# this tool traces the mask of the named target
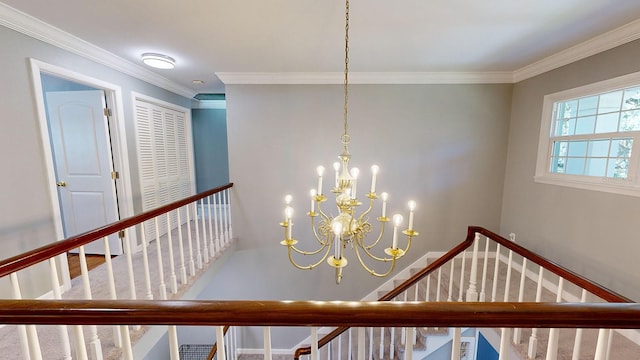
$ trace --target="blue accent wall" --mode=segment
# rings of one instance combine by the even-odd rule
[[[192,109],[192,123],[194,156],[196,179],[196,192],[200,192],[229,183],[228,149],[227,138],[226,109]]]
[[[479,333],[476,357],[479,360],[498,360],[499,356],[498,352],[497,352],[482,334],[483,333]]]

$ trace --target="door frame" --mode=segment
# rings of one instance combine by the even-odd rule
[[[126,139],[126,131],[122,91],[120,86],[35,59],[29,58],[34,95],[40,130],[41,148],[43,152],[45,163],[56,237],[58,241],[65,238],[64,233],[59,198],[56,185],[56,177],[52,150],[50,141],[49,128],[45,108],[44,97],[41,79],[41,73],[46,73],[67,80],[105,91],[107,103],[112,112],[109,118],[113,165],[119,172],[119,181],[116,181],[117,203],[120,219],[135,215],[132,200],[132,186],[130,170],[128,149]],[[61,254],[58,258],[64,288],[70,288],[70,279],[66,254]],[[135,242],[135,230],[128,233]],[[127,251],[124,245],[122,250]]]

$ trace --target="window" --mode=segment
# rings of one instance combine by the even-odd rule
[[[535,181],[537,182],[640,196],[639,164],[640,160],[640,72],[590,85],[545,96],[544,100],[542,125],[539,144]],[[636,144],[635,152],[632,148]]]

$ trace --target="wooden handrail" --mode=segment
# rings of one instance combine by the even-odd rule
[[[631,303],[631,300],[606,288],[540,256],[517,244],[491,231],[479,226],[469,226],[465,240],[441,257],[437,259],[426,267],[416,273],[404,282],[381,297],[377,301],[389,301],[406,291],[412,286],[473,245],[476,233],[481,234],[505,247],[552,272],[581,287],[607,301],[612,302],[618,302]],[[324,346],[348,329],[350,327],[339,327],[322,337],[318,342],[318,347]],[[311,353],[311,347],[297,348],[293,356],[296,360],[303,355],[307,355]]]
[[[55,242],[1,261],[0,262],[0,277],[6,276],[12,273],[26,268],[76,248],[135,225],[188,204],[232,187],[234,183],[229,184],[205,191],[189,197],[163,206],[101,227],[87,232],[70,237],[64,240]]]
[[[400,327],[412,326],[467,327],[606,328],[625,329],[640,329],[640,303],[542,303],[520,302],[387,302],[303,301],[224,301],[190,300],[157,301],[139,300],[0,300],[0,324],[69,325],[177,325],[200,326],[338,326],[371,327],[387,326]]]
[[[561,277],[597,296],[609,302],[633,302],[632,300],[621,295],[597,283],[583,277],[519,245],[491,231],[481,227],[475,226],[469,226],[468,234],[474,233],[478,233],[488,237],[492,240],[520,255]]]

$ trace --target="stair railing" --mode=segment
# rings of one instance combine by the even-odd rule
[[[19,324],[52,325],[62,324],[76,326],[89,324],[127,326],[131,325],[206,326],[215,326],[217,343],[223,344],[224,326],[287,326],[308,327],[312,334],[321,326],[377,327],[383,326],[404,327],[482,327],[499,328],[532,327],[630,329],[640,329],[640,304],[612,303],[578,303],[486,302],[412,302],[394,303],[311,301],[232,301],[176,300],[0,300],[0,324]],[[219,348],[218,360],[227,359],[226,345]],[[359,345],[357,355],[359,359],[367,350]],[[318,359],[319,354],[316,348],[311,354],[313,359]]]
[[[381,297],[378,301],[432,301],[444,306],[449,302],[474,302],[497,301],[508,302],[513,299],[523,303],[526,294],[527,301],[566,301],[585,302],[589,299],[596,302],[631,302],[631,300],[599,285],[516,244],[513,237],[509,240],[484,228],[471,226],[468,230],[466,239],[444,255],[417,272],[401,284]],[[365,331],[364,338],[359,332],[359,340],[368,344],[367,359],[394,358],[397,353],[407,354],[426,348],[426,339],[444,333],[453,343],[452,359],[459,359],[461,329],[423,328],[406,328],[398,329],[391,327]],[[500,339],[500,359],[506,359],[510,349],[526,354],[530,358],[536,358],[538,351],[537,347],[539,328],[535,327],[526,330],[522,328],[502,329]],[[343,327],[335,329],[320,339],[317,345],[331,359],[351,356],[354,341],[348,328]],[[549,360],[555,359],[558,352],[558,329],[550,329],[548,336],[548,345],[545,357]],[[605,352],[612,335],[609,330],[600,330],[596,352]],[[582,351],[582,330],[577,328],[572,352],[576,360]],[[311,346],[296,349],[294,359],[311,353]],[[530,332],[528,347],[521,349],[522,335],[526,332]],[[572,292],[565,290],[565,283],[573,284]],[[485,239],[484,253],[480,249],[481,237]],[[552,275],[557,277],[557,285],[548,277]],[[520,280],[511,275],[520,273]],[[525,289],[536,289],[525,294]],[[548,294],[555,294],[554,299]],[[506,256],[502,248],[507,250]]]
[[[83,298],[90,301],[98,297],[111,300],[124,299],[167,299],[174,296],[201,273],[208,263],[221,254],[231,243],[233,236],[231,223],[230,190],[233,183],[221,186],[66,239],[58,241],[7,259],[0,262],[0,278],[9,277],[13,299],[23,299],[23,287],[19,280],[20,276],[28,276],[31,284],[37,275],[49,273],[50,290],[48,294],[31,294],[25,297],[52,298],[58,300],[66,298]],[[85,345],[85,333],[80,323],[71,327],[71,340],[65,323],[60,323],[59,332],[60,358],[70,359],[72,346],[76,351],[76,358],[103,359],[103,353],[122,352],[125,359],[133,359],[130,329],[126,326],[99,329],[96,325],[87,323],[89,338]],[[23,359],[42,359],[39,336],[35,326],[36,322],[26,322],[17,327]],[[81,277],[70,282],[70,287],[60,283],[60,274],[64,274],[66,269],[59,267],[66,262],[66,253],[77,250],[80,263]],[[103,240],[105,266],[99,271],[88,271],[85,250],[85,245]],[[109,238],[118,235],[121,239],[125,254],[112,259]],[[169,334],[172,354],[178,355],[178,341],[175,327],[169,327]],[[95,276],[107,277],[107,289],[96,289],[91,280]],[[142,264],[143,274],[133,272],[135,262]],[[141,332],[141,322],[134,327],[134,332]]]

